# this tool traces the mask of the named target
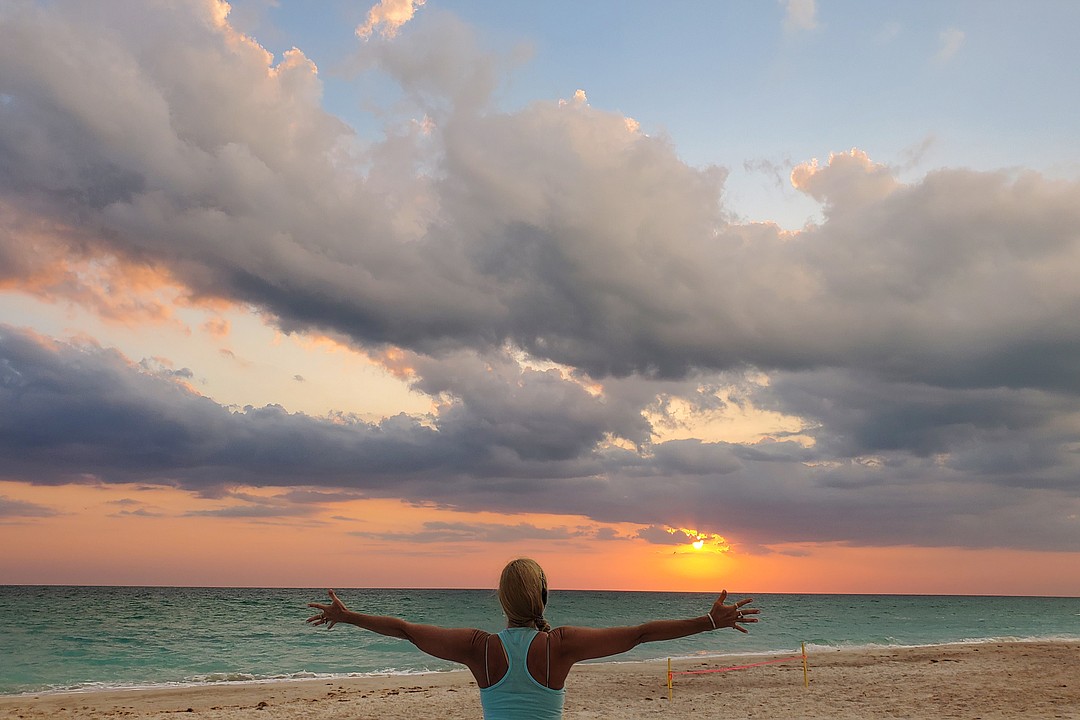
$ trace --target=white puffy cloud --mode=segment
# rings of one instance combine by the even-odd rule
[[[378,28],[381,35],[387,38],[394,38],[401,27],[412,19],[417,10],[425,4],[425,0],[381,0],[370,9],[365,22],[356,28],[356,36],[367,39]]]

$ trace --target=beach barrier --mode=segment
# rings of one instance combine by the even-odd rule
[[[672,671],[671,658],[667,658],[667,677],[668,699],[671,700],[673,695],[673,676],[678,675],[691,675],[708,674],[748,669],[761,666],[798,660],[802,662],[804,681],[804,687],[808,687],[808,664],[805,643],[801,643],[801,655],[791,657],[779,658],[748,664],[709,669],[680,671]]]

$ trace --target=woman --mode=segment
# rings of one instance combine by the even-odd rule
[[[564,626],[553,629],[543,617],[548,595],[546,578],[540,566],[532,559],[522,558],[510,562],[502,571],[497,594],[507,619],[507,629],[495,634],[476,629],[452,628],[414,624],[394,617],[366,615],[348,610],[332,590],[328,591],[331,604],[308,603],[319,611],[306,622],[331,628],[338,623],[352,624],[380,634],[405,639],[429,655],[467,665],[479,686],[485,720],[555,719],[562,718],[565,679],[575,662],[623,653],[642,643],[673,639],[727,626],[746,633],[745,623],[757,623],[758,609],[745,607],[751,598],[725,605],[727,594],[724,590],[706,615],[680,620],[656,620],[635,626],[600,628]]]

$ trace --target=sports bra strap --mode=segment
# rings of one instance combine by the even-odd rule
[[[550,688],[550,633],[545,633],[546,637],[547,663],[545,687]]]
[[[550,688],[550,633],[545,633],[546,647],[546,661],[547,663],[545,681],[545,687]],[[488,688],[491,686],[489,663],[489,642],[492,635],[489,633],[485,639],[485,675]],[[526,656],[526,672],[527,670],[527,654]]]

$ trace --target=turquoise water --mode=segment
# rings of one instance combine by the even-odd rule
[[[462,667],[422,655],[408,643],[340,625],[331,632],[306,626],[307,601],[323,601],[323,590],[279,589],[0,586],[0,693],[339,676],[375,673],[413,673]],[[611,660],[641,660],[678,656],[793,652],[805,641],[810,652],[825,647],[912,646],[916,645],[1046,639],[1080,640],[1080,598],[759,594],[754,604],[762,609],[762,621],[747,635],[728,630],[643,646]],[[547,616],[553,625],[608,626],[705,614],[715,596],[689,593],[556,591],[552,593]],[[418,622],[499,630],[501,614],[492,590],[432,590],[340,589],[339,595],[353,610],[400,616]]]

